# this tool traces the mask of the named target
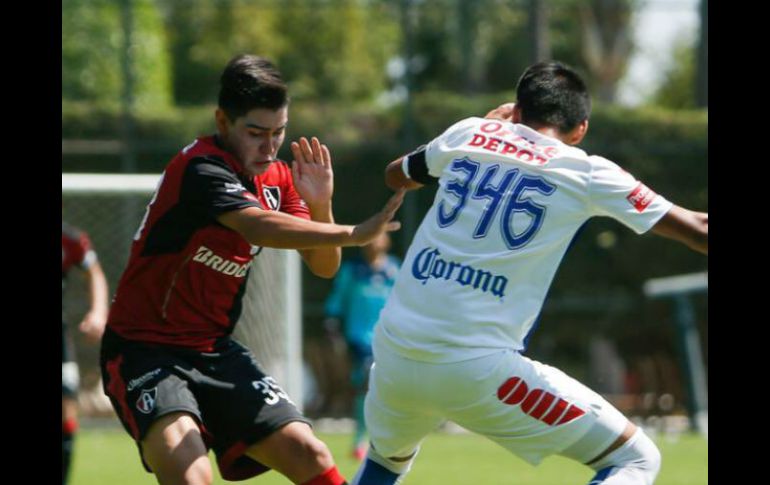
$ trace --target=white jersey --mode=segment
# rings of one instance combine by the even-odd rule
[[[527,337],[539,314],[552,279],[576,231],[593,216],[610,216],[639,233],[649,230],[673,205],[609,160],[594,156],[519,124],[480,118],[469,118],[454,125],[422,149],[405,160],[407,174],[423,157],[429,175],[440,180],[435,199],[412,241],[390,297],[381,314],[376,338],[404,357],[431,362],[455,362],[479,357],[504,348],[523,351]]]

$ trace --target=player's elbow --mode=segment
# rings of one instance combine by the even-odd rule
[[[708,255],[708,213],[696,213],[695,216],[696,220],[691,237],[691,247],[696,250],[704,254]]]
[[[339,266],[335,267],[323,268],[315,268],[311,267],[310,270],[315,276],[325,279],[331,279],[335,277],[337,273]]]
[[[397,191],[402,188],[406,188],[408,190],[413,190],[422,187],[422,184],[416,182],[405,175],[401,165],[403,159],[398,159],[388,165],[385,171],[385,183],[387,187],[394,191]]]
[[[341,265],[341,250],[338,248],[330,248],[321,250],[306,250],[300,251],[305,264],[311,273],[316,276],[325,279],[331,279],[335,277]]]
[[[400,166],[401,159],[392,162],[386,167],[385,174],[385,183],[387,187],[394,191],[399,190],[404,184],[407,179],[406,178]]]

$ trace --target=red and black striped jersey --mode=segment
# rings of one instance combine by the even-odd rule
[[[166,168],[134,239],[128,264],[121,278],[111,307],[107,326],[121,336],[130,340],[191,348],[201,351],[211,351],[218,340],[230,334],[241,312],[241,301],[246,285],[248,270],[259,248],[251,246],[239,233],[219,223],[216,217],[225,212],[250,207],[281,211],[306,219],[310,218],[309,210],[294,188],[290,168],[282,160],[272,163],[266,172],[252,178],[247,177],[232,156],[218,146],[213,136],[199,138],[179,152]]]

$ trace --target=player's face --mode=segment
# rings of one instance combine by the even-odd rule
[[[264,173],[272,162],[276,160],[277,153],[285,138],[285,130],[288,120],[288,106],[275,110],[260,108],[254,109],[232,122],[218,109],[217,114],[217,122],[220,134],[227,150],[232,153],[248,176],[254,176]]]

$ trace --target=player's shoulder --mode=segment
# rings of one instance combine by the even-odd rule
[[[447,129],[445,133],[461,132],[481,129],[487,123],[491,122],[495,123],[499,123],[499,121],[482,118],[473,116],[459,120],[453,124]]]
[[[202,175],[210,174],[236,173],[236,170],[229,154],[217,144],[215,137],[211,136],[198,137],[195,141],[183,148],[172,161],[169,168],[172,170],[179,169],[184,172],[193,172]]]
[[[599,155],[587,155],[588,161],[594,166],[600,168],[616,169],[621,170],[620,166],[611,160]]]

